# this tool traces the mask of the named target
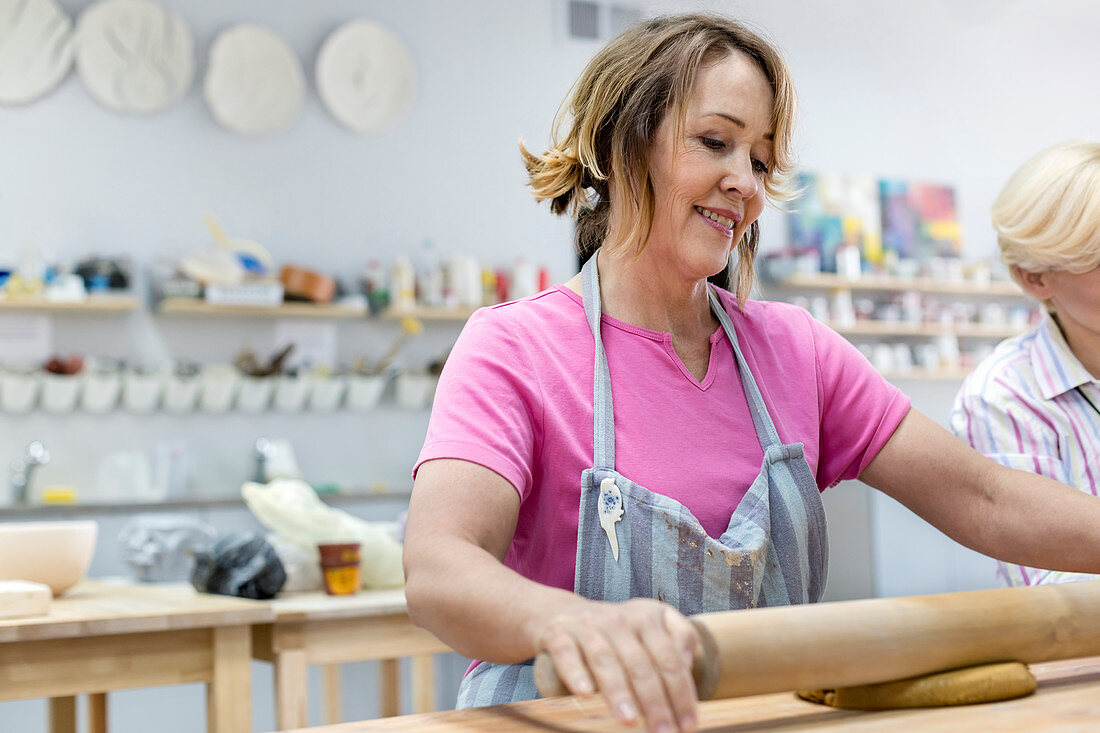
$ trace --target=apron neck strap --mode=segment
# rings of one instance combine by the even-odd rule
[[[613,471],[615,464],[615,438],[613,408],[609,369],[601,334],[602,305],[597,264],[598,251],[586,261],[582,269],[582,294],[587,321],[593,336],[595,349],[594,368],[594,467],[598,472]],[[708,284],[708,299],[712,310],[725,331],[734,352],[738,370],[757,436],[763,449],[781,444],[777,430],[764,402],[763,397],[741,350],[732,321],[713,289]]]
[[[757,384],[740,348],[736,333],[731,320],[713,288],[708,285],[708,298],[713,312],[724,329],[734,351],[738,370],[759,442],[766,451],[769,446],[781,444],[777,431],[765,404]]]
[[[598,250],[587,261],[582,268],[582,293],[586,317],[594,339],[595,352],[594,367],[594,467],[598,471],[613,471],[615,464],[615,438],[613,408],[609,370],[601,335],[601,322],[602,310],[597,261]]]

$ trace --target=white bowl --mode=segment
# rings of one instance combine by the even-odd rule
[[[91,520],[81,521],[0,523],[0,580],[26,580],[48,585],[55,596],[63,593],[81,580],[87,571],[94,553],[98,524]]]

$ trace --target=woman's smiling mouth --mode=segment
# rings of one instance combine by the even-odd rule
[[[697,205],[693,207],[711,226],[728,237],[732,237],[735,226],[741,218],[732,212],[725,212],[734,216],[732,217],[727,216]]]

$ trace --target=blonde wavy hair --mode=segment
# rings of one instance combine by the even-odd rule
[[[772,161],[763,181],[769,202],[790,200],[789,179],[793,167],[792,130],[797,101],[789,70],[778,50],[761,36],[740,23],[718,15],[697,13],[664,16],[639,23],[612,40],[590,61],[555,118],[550,146],[541,154],[533,154],[520,142],[520,150],[536,200],[549,200],[553,214],[567,214],[577,220],[576,249],[585,259],[604,243],[611,248],[634,243],[636,257],[648,243],[655,209],[654,193],[649,173],[651,144],[666,113],[675,115],[676,139],[681,137],[686,108],[699,69],[740,51],[758,64],[774,93],[771,121],[774,135]],[[738,244],[736,272],[732,256],[728,268],[711,280],[727,288],[736,274],[738,301],[742,308],[754,285],[753,267],[759,236],[759,224],[754,221]],[[611,221],[611,199],[617,202],[616,221]],[[606,241],[609,231],[616,232],[616,242]]]
[[[1031,272],[1063,270],[1073,273],[1088,272],[1100,266],[1100,142],[1077,140],[1059,144],[1041,151],[1013,173],[992,206],[992,221],[997,234],[1002,260],[1009,267],[1012,278],[1022,285],[1020,276],[1012,266]]]

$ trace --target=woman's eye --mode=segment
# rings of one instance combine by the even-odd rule
[[[702,137],[701,140],[705,147],[716,150],[725,148],[725,143],[722,141],[714,138]]]
[[[756,173],[760,175],[766,175],[768,172],[768,165],[762,161],[754,159],[752,162],[753,168]]]

